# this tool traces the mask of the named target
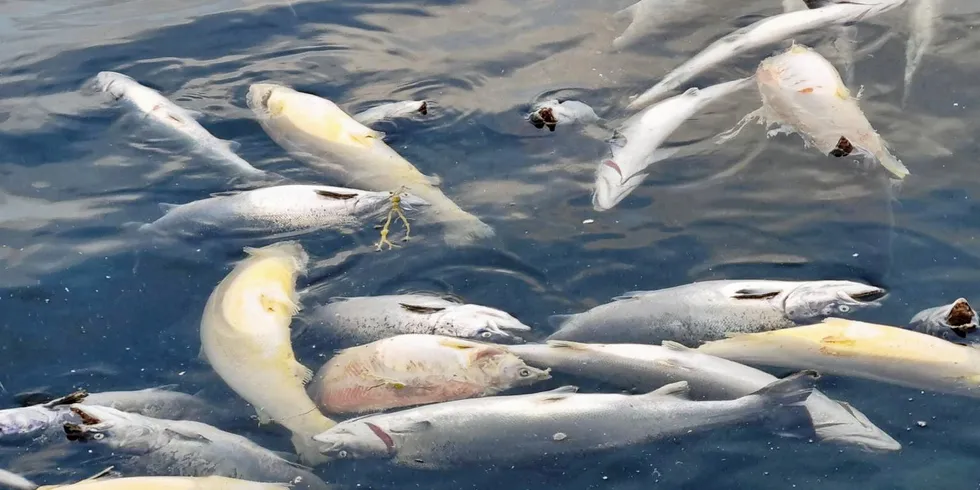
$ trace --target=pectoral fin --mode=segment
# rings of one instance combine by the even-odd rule
[[[733,299],[770,299],[782,293],[782,289],[752,288],[744,288],[735,292],[732,296]]]
[[[429,421],[424,420],[422,421],[417,421],[395,424],[389,427],[388,432],[395,433],[408,433],[421,432],[430,429],[433,424]]]
[[[438,343],[445,347],[461,350],[473,349],[475,347],[474,345],[459,339],[447,337],[439,340]]]
[[[666,396],[687,399],[689,395],[690,388],[687,381],[678,381],[680,382],[671,383],[649,393],[645,396]]]
[[[313,377],[313,371],[300,363],[294,359],[292,362],[292,367],[294,376],[301,381],[304,386],[311,381]]]

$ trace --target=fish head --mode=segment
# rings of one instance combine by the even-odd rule
[[[595,183],[592,199],[593,206],[596,211],[606,211],[613,208],[635,190],[646,178],[647,174],[641,173],[626,175],[623,168],[615,157],[601,160],[596,172]]]
[[[509,344],[523,343],[523,339],[515,332],[529,332],[531,328],[506,312],[485,306],[465,304],[449,306],[436,314],[436,334],[469,339],[486,342]]]
[[[246,102],[248,106],[255,114],[261,118],[270,118],[278,116],[282,113],[287,102],[295,92],[293,89],[282,85],[271,83],[258,83],[250,85],[246,98]]]
[[[951,304],[927,309],[916,314],[908,324],[908,328],[917,331],[953,342],[961,342],[972,333],[976,333],[980,324],[977,314],[963,297]]]
[[[93,85],[96,90],[109,94],[116,100],[118,100],[125,96],[128,86],[133,82],[132,78],[120,73],[104,71],[97,74],[93,81]]]
[[[496,368],[498,383],[506,388],[531,385],[537,382],[551,379],[550,373],[550,369],[540,369],[529,366],[522,360],[513,355],[508,354],[503,356],[499,356]]]
[[[318,443],[317,451],[332,460],[389,458],[393,457],[396,451],[394,440],[390,433],[377,424],[361,419],[348,420],[312,438]]]
[[[107,445],[113,448],[125,448],[127,453],[144,454],[156,449],[165,445],[166,441],[161,440],[159,432],[155,427],[147,423],[145,417],[102,406],[74,404],[69,408],[79,419],[78,423],[71,422],[65,423],[63,427],[66,437],[69,441],[96,442]]]
[[[800,324],[817,322],[832,316],[846,316],[862,309],[880,306],[880,300],[887,296],[887,291],[876,287],[849,281],[813,281],[800,284],[788,292],[783,303],[784,313],[794,322]]]

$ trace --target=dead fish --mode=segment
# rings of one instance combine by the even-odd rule
[[[763,104],[761,108],[745,116],[735,128],[722,136],[720,142],[726,141],[737,135],[744,126],[754,120],[769,126],[779,126],[768,135],[794,132],[799,133],[807,146],[815,147],[824,154],[836,157],[855,155],[877,162],[900,180],[909,174],[909,169],[889,151],[886,143],[874,129],[832,64],[810,47],[795,45],[783,53],[763,60],[756,71],[756,79]]]
[[[612,41],[613,47],[619,51],[635,44],[648,34],[661,30],[664,26],[668,26],[697,16],[699,12],[714,2],[702,0],[642,0],[614,14],[614,20],[627,20],[631,22],[622,33]]]
[[[408,117],[428,114],[428,103],[424,100],[417,101],[413,100],[408,101],[394,102],[379,105],[368,109],[352,116],[354,120],[366,126],[385,120],[388,120],[400,117]]]
[[[555,131],[556,126],[577,123],[587,124],[598,121],[599,118],[590,106],[582,102],[571,100],[550,99],[535,104],[530,112],[526,117],[531,124],[539,129],[547,126],[550,131]]]
[[[960,298],[951,304],[927,309],[916,314],[909,322],[907,328],[956,343],[980,344],[980,336],[976,335],[980,324],[980,319],[975,311],[964,298]]]
[[[497,346],[451,337],[420,334],[409,334],[392,337],[364,345],[343,350],[321,367],[310,387],[310,396],[323,411],[335,414],[366,413],[401,407],[492,395],[513,388],[549,379],[548,371],[529,367],[521,359]]]
[[[935,35],[935,25],[941,13],[942,7],[942,0],[913,0],[909,13],[910,34],[906,48],[906,64],[904,76],[904,91],[902,101],[902,106],[906,104],[911,91],[911,82],[926,52],[932,45]]]
[[[628,109],[639,109],[662,98],[699,74],[737,55],[755,48],[787,40],[798,34],[832,25],[837,25],[855,22],[881,14],[902,5],[906,0],[858,0],[835,2],[831,0],[806,0],[810,9],[785,13],[766,18],[723,37],[719,39],[670,73],[654,86],[637,97],[628,105]]]

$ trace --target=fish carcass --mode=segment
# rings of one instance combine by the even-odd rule
[[[295,284],[298,275],[305,272],[309,257],[297,242],[281,242],[258,249],[246,248],[247,258],[238,263],[210,295],[202,316],[200,331],[203,356],[231,389],[255,407],[260,423],[276,422],[290,430],[296,451],[304,461],[314,463],[319,459],[310,438],[334,425],[333,421],[322,415],[305,391],[305,385],[312,379],[312,372],[296,360],[290,340],[290,324],[294,315],[300,309]]]
[[[281,85],[263,83],[250,85],[247,103],[257,117],[261,126],[274,141],[299,159],[320,169],[333,172],[348,185],[369,190],[397,192],[403,190],[428,202],[431,207],[427,217],[444,225],[444,240],[451,245],[466,245],[495,235],[493,229],[475,216],[461,209],[439,189],[439,179],[424,175],[412,164],[383,142],[384,134],[369,128],[358,122],[332,102],[311,94],[302,93]]]
[[[951,304],[927,309],[916,314],[909,322],[907,328],[916,331],[944,339],[951,342],[958,343],[980,344],[980,319],[977,314],[964,298],[960,298]]]
[[[550,131],[555,131],[557,126],[578,123],[586,124],[598,121],[599,118],[591,107],[583,102],[571,100],[550,99],[536,103],[526,117],[531,124],[539,129],[547,126]]]
[[[423,100],[419,101],[409,100],[411,101],[392,102],[375,106],[352,116],[354,120],[366,126],[385,120],[402,117],[428,114],[428,103]]]
[[[811,393],[814,373],[810,370],[776,381],[753,394],[730,401],[692,401],[686,398],[688,383],[680,382],[643,395],[603,394],[578,394],[573,386],[541,393],[462,400],[419,407],[386,414],[372,415],[346,421],[315,437],[325,455],[333,459],[384,459],[396,465],[425,469],[435,469],[483,463],[529,462],[544,457],[590,453],[648,443],[658,440],[757,419],[782,407],[800,405]]]
[[[725,338],[729,334],[775,330],[813,323],[831,316],[848,314],[879,305],[878,301],[887,294],[883,289],[849,281],[805,281],[801,282],[758,280],[721,280],[699,282],[660,290],[630,292],[580,314],[552,317],[551,321],[560,327],[548,340],[569,340],[578,342],[659,344],[663,341],[674,341],[694,348],[706,341]]]
[[[397,336],[341,351],[322,366],[310,386],[311,397],[325,412],[337,414],[374,412],[395,408],[492,395],[516,387],[528,385],[551,378],[546,371],[527,366],[522,360],[497,346],[437,335],[411,334]]]

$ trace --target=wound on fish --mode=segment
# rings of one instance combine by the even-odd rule
[[[854,148],[847,138],[843,136],[841,136],[834,149],[829,152],[829,155],[835,157],[842,157],[850,155],[853,152]]]

